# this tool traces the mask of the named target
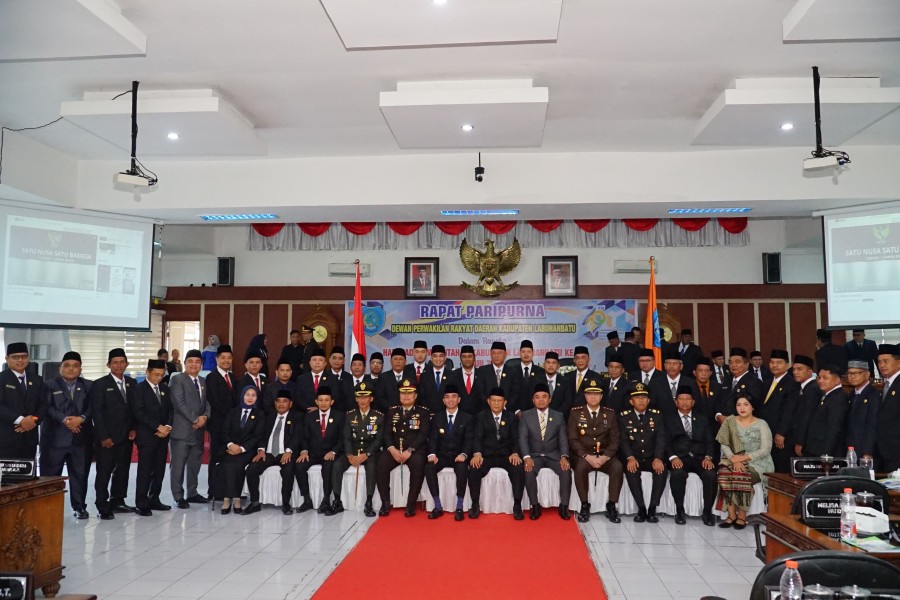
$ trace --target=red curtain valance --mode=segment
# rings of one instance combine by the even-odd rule
[[[588,233],[595,233],[600,231],[606,227],[610,223],[611,219],[595,219],[591,220],[582,219],[573,221],[579,228]]]
[[[720,226],[728,232],[732,234],[737,234],[742,232],[746,229],[748,221],[747,217],[736,217],[734,218],[718,218],[717,220]]]
[[[623,219],[623,223],[632,230],[639,231],[648,231],[654,227],[659,221],[659,219]]]
[[[377,223],[371,222],[343,222],[342,225],[348,232],[354,235],[365,235],[373,231]]]
[[[527,221],[533,228],[542,233],[548,233],[558,228],[562,224],[563,220],[534,220],[530,221]]]
[[[687,231],[697,231],[703,228],[710,220],[709,218],[681,218],[677,219],[673,219],[673,223],[674,223],[681,228]]]
[[[297,223],[297,225],[303,233],[312,237],[317,237],[323,235],[330,227],[332,223]]]
[[[411,235],[420,229],[424,222],[388,222],[387,225],[391,230],[400,235],[406,236]]]
[[[434,222],[435,227],[445,234],[450,235],[460,235],[472,224],[468,221],[459,221],[439,222]]]
[[[252,228],[260,235],[264,237],[271,237],[283,230],[284,224],[280,223],[266,223],[260,224],[252,224]]]
[[[482,224],[487,231],[496,235],[504,234],[510,231],[515,227],[516,223],[515,221],[491,221],[487,222],[482,222]]]

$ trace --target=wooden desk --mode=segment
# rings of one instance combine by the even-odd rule
[[[0,571],[32,571],[35,588],[41,588],[45,597],[55,597],[59,591],[63,568],[61,563],[62,553],[65,483],[65,477],[41,477],[30,482],[4,485],[0,488]]]
[[[797,494],[810,480],[797,479],[788,474],[774,473],[767,474],[768,482],[768,489],[767,493],[768,505],[767,509],[769,513],[790,515],[792,505]],[[889,490],[890,502],[889,514],[900,515],[900,491],[894,490]]]
[[[821,550],[834,550],[850,552],[862,552],[884,560],[900,567],[900,553],[868,553],[863,550],[831,538],[825,534],[800,522],[800,517],[796,515],[785,515],[768,513],[751,516],[766,528],[764,534],[767,539],[765,546],[765,561],[767,565],[783,555],[798,551]]]

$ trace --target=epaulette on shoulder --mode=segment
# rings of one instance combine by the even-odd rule
[[[620,412],[621,416],[626,416],[632,413],[632,411],[631,409],[627,409],[623,411]]]

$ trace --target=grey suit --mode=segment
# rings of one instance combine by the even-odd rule
[[[530,472],[526,472],[526,489],[532,506],[539,505],[538,494],[537,477],[541,468],[549,468],[559,476],[560,486],[560,507],[568,507],[572,482],[571,470],[563,471],[560,464],[560,458],[569,456],[568,438],[562,413],[551,409],[547,409],[547,418],[544,436],[541,437],[540,418],[536,408],[522,412],[519,430],[519,445],[522,456],[534,460],[534,467]]]
[[[174,416],[170,438],[170,483],[173,496],[176,502],[186,499],[184,491],[185,468],[187,472],[187,497],[197,496],[198,477],[201,466],[206,427],[194,429],[193,424],[201,415],[210,416],[210,408],[207,398],[205,378],[197,376],[200,392],[192,379],[187,373],[182,373],[170,380],[170,395],[174,410]]]

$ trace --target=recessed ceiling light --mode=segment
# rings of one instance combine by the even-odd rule
[[[667,213],[677,215],[700,214],[737,214],[750,212],[752,209],[748,207],[714,207],[710,208],[680,208],[668,209]]]
[[[200,218],[205,221],[234,221],[257,220],[264,220],[277,219],[279,215],[268,213],[251,214],[215,214],[199,215]]]
[[[781,130],[786,131],[792,130],[794,127],[793,123],[788,122],[781,124]]]
[[[463,124],[461,127],[462,131],[467,132],[471,132],[474,128],[475,127],[471,124]]]
[[[169,140],[177,140],[181,137],[180,136],[177,132],[169,132],[167,136]]]
[[[467,210],[441,210],[441,216],[514,216],[519,214],[519,209],[471,209]]]

